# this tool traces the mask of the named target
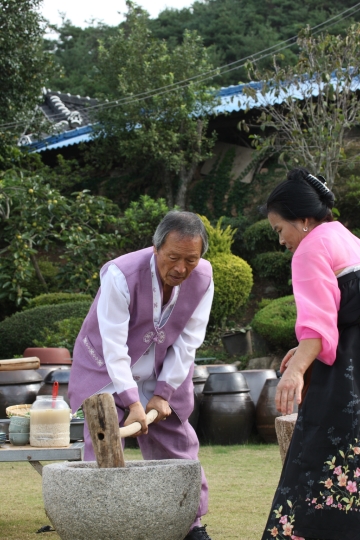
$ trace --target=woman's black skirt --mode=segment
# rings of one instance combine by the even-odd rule
[[[262,540],[300,540],[304,539],[333,540],[360,540],[360,288],[360,271],[345,275],[338,279],[341,295],[341,303],[338,315],[339,341],[336,360],[331,367],[317,360],[314,361],[309,387],[298,414],[298,418],[269,517]]]

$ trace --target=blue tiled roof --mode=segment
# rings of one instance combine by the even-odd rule
[[[91,124],[86,125],[86,126],[63,132],[63,133],[49,137],[26,146],[27,149],[31,152],[40,152],[77,144],[84,142],[90,141],[92,138],[93,128]]]
[[[242,110],[251,110],[262,106],[280,104],[289,98],[301,100],[311,96],[316,97],[319,93],[323,84],[319,85],[317,81],[304,77],[302,81],[298,81],[295,83],[284,83],[280,88],[279,86],[273,87],[269,83],[266,87],[264,82],[252,82],[245,84],[223,88],[219,91],[221,102],[215,109],[215,114],[222,114]],[[360,90],[360,77],[355,75],[350,86],[351,91],[355,91]],[[339,79],[334,72],[332,74],[330,80],[327,84],[332,83],[335,89],[340,84]],[[247,87],[255,91],[255,97],[249,97],[244,91]]]
[[[272,87],[269,83],[266,87],[264,82],[252,82],[224,88],[219,90],[220,103],[215,109],[215,115],[230,113],[242,110],[251,110],[262,106],[280,104],[289,98],[302,100],[307,97],[318,95],[322,85],[319,85],[315,80],[305,78],[295,83],[286,83],[281,87]],[[90,123],[86,126],[64,132],[58,135],[49,137],[40,141],[27,146],[30,152],[39,152],[76,144],[91,140],[93,129]],[[350,88],[353,92],[360,90],[360,76],[354,76]],[[340,83],[334,72],[330,79],[335,88]],[[255,91],[254,97],[248,96],[244,91],[247,87]]]

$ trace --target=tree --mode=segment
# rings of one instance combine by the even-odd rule
[[[34,121],[34,112],[41,97],[41,90],[45,83],[52,66],[51,56],[43,52],[42,43],[42,37],[45,25],[44,21],[37,10],[42,0],[0,0],[0,64],[1,82],[0,105],[0,150],[7,143],[16,143],[18,135],[26,131],[27,125]]]
[[[76,291],[95,293],[98,286],[98,273],[100,266],[117,253],[122,246],[122,239],[117,229],[119,220],[117,206],[105,198],[92,196],[86,191],[74,193],[72,197],[65,197],[47,183],[40,175],[26,174],[13,169],[0,174],[0,255],[1,259],[0,282],[0,298],[4,298],[19,305],[29,296],[27,285],[34,271],[46,290],[46,284],[38,264],[38,253],[51,252],[53,247],[61,250],[63,262],[58,276],[64,288]]]
[[[58,66],[57,71],[53,73],[48,82],[50,88],[54,90],[77,95],[95,97],[100,93],[106,91],[102,80],[99,76],[98,60],[99,40],[106,42],[110,36],[114,36],[117,31],[117,27],[111,27],[101,23],[93,24],[86,28],[82,28],[75,26],[68,20],[63,19],[61,26],[52,26],[52,28],[58,35],[57,39],[52,39],[44,40],[44,50],[50,52]]]
[[[261,114],[258,118],[263,134],[255,135],[255,144],[258,149],[270,148],[275,152],[280,154],[280,162],[288,167],[305,166],[314,174],[322,173],[328,181],[329,187],[333,186],[340,164],[354,162],[358,156],[352,157],[347,152],[351,145],[351,138],[347,137],[349,130],[360,122],[360,104],[358,92],[359,88],[360,66],[358,60],[360,52],[360,24],[350,26],[346,37],[324,34],[314,38],[308,28],[299,33],[298,42],[301,51],[295,66],[281,67],[275,57],[273,71],[259,71],[254,64],[248,63],[249,77],[263,82],[261,95],[272,93],[274,100],[281,94],[281,105],[266,103],[258,101]],[[248,95],[257,100],[256,92],[250,87],[246,90]]]
[[[329,20],[330,32],[336,34],[345,33],[350,21],[359,21],[360,15],[352,0],[308,0],[296,3],[289,0],[273,0],[269,1],[249,0],[203,0],[194,2],[190,7],[179,10],[167,9],[161,12],[157,18],[150,21],[150,28],[156,37],[164,39],[174,46],[181,43],[185,29],[192,31],[196,30],[202,38],[214,65],[219,66],[234,62],[276,45],[297,35],[300,30],[308,24],[314,26],[325,23]],[[223,85],[237,84],[246,78],[246,70],[230,66],[230,71],[225,71],[214,80]],[[297,47],[283,49],[284,61],[287,65],[296,63]],[[259,62],[262,68],[271,68],[271,54]],[[336,15],[352,7],[355,9],[346,13],[344,19],[340,17],[336,20],[330,20]],[[349,19],[350,14],[353,18]]]
[[[208,117],[217,101],[215,92],[193,77],[211,69],[205,49],[196,33],[185,32],[183,43],[170,52],[166,42],[155,39],[148,28],[148,14],[129,0],[125,24],[108,46],[100,44],[101,76],[105,79],[108,90],[106,97],[110,100],[109,106],[99,110],[96,119],[100,122],[97,134],[102,147],[106,149],[105,159],[109,162],[114,155],[120,155],[125,163],[132,166],[142,164],[146,167],[150,162],[159,172],[159,179],[165,187],[167,203],[171,208],[174,203],[174,190],[178,182],[176,204],[184,209],[187,188],[194,174],[197,164],[208,157],[214,138],[207,136]],[[185,80],[189,81],[185,84],[178,83]],[[156,90],[165,87],[163,91]]]

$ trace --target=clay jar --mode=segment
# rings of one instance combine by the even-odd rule
[[[194,391],[198,399],[199,405],[199,407],[202,400],[202,392],[206,381],[209,375],[209,372],[206,366],[195,366],[192,380],[193,380],[194,387]]]
[[[240,371],[245,377],[250,390],[250,394],[255,406],[256,406],[262,390],[265,383],[267,379],[277,379],[275,370],[271,369],[254,369],[250,370],[244,370]]]
[[[189,421],[193,428],[197,431],[200,411],[200,406],[203,396],[202,392],[206,381],[209,374],[207,368],[204,366],[199,366],[195,365],[192,379],[194,387],[194,409],[192,413],[189,418]]]
[[[266,443],[277,443],[277,437],[275,427],[275,419],[283,413],[278,412],[275,405],[275,399],[276,389],[280,379],[276,378],[277,379],[268,379],[265,383],[259,397],[256,408],[256,417],[255,421],[257,430]],[[294,403],[294,413],[298,411],[298,406]]]
[[[63,397],[66,403],[70,406],[68,395],[68,386],[70,375],[70,368],[64,368],[56,369],[49,372],[46,376],[43,384],[39,390],[37,395],[52,395],[53,382],[58,382],[59,386],[58,395]]]
[[[203,399],[200,409],[200,414],[198,427],[200,439],[204,442],[223,445],[242,444],[248,440],[254,420],[255,408],[250,396],[250,392],[245,377],[239,372],[229,372],[225,373],[214,373],[210,374],[205,384],[203,392]]]
[[[0,418],[6,418],[6,408],[13,405],[28,404],[32,404],[35,400],[43,379],[41,375],[34,370],[14,370],[1,372],[0,385]]]
[[[24,351],[23,355],[25,358],[34,356],[40,359],[40,368],[36,371],[45,379],[46,375],[52,371],[61,367],[70,368],[72,363],[69,350],[65,348],[59,347],[34,347],[32,348],[28,348]]]

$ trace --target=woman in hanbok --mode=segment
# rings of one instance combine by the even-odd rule
[[[297,421],[262,540],[360,540],[360,240],[339,222],[333,220],[331,209],[334,204],[334,196],[326,186],[324,178],[311,175],[306,169],[298,168],[289,172],[287,179],[276,187],[270,195],[264,208],[273,229],[278,233],[280,243],[293,253],[292,264],[292,282],[297,311],[295,331],[299,345],[285,355],[281,365],[282,377],[277,387],[276,407],[283,414],[292,414],[294,402],[299,405]]]

